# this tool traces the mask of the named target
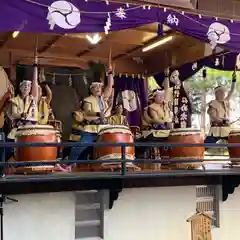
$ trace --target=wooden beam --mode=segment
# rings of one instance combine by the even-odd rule
[[[126,52],[127,53],[120,54],[114,57],[113,60],[118,60],[118,59],[128,55],[136,51],[137,51],[143,47],[144,46],[138,46],[136,47],[131,49]],[[158,36],[156,37],[155,37],[151,39],[150,40],[143,43],[143,45],[147,45],[152,43],[153,42],[160,39],[159,38]],[[167,37],[166,36],[171,34],[175,32],[172,30],[168,30],[170,31],[167,31],[165,36],[163,37]]]
[[[10,33],[7,33],[2,43],[0,43],[0,49],[4,47],[8,41],[12,39],[12,32],[8,32]]]
[[[51,48],[54,44],[65,36],[65,34],[61,34],[61,35],[54,36],[50,41],[49,40],[45,46],[44,46],[39,50],[38,51],[39,54],[46,52],[47,50]]]

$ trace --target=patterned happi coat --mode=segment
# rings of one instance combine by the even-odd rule
[[[181,85],[175,85],[173,88],[173,118],[174,128],[191,128],[192,125],[191,120],[192,110],[191,103],[189,100],[188,94],[186,92],[184,88],[183,83],[179,84]]]

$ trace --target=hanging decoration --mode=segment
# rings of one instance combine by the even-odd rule
[[[83,78],[84,84],[87,85],[88,83],[86,75],[84,73]]]
[[[40,68],[39,77],[39,82],[42,83],[46,81],[45,72],[44,73],[44,68]]]
[[[55,73],[53,73],[52,80],[52,84],[55,85],[56,84],[56,80]]]
[[[70,88],[72,85],[72,77],[70,73],[69,75],[68,82]]]
[[[219,66],[220,65],[220,61],[218,57],[217,57],[215,61],[215,66]]]
[[[193,71],[197,69],[198,68],[197,63],[198,62],[194,62],[192,66],[192,69]]]
[[[238,54],[236,58],[236,69],[239,70],[240,70],[240,54]]]
[[[104,29],[106,36],[108,34],[111,26],[111,17],[109,12],[108,14],[107,21],[106,21]]]

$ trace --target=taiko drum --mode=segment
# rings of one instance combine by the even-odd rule
[[[239,163],[236,159],[235,161],[234,158],[240,158],[240,147],[228,147],[229,155],[229,156],[231,160],[232,164],[236,165],[240,165],[240,161]],[[240,129],[233,129],[230,133],[228,139],[228,143],[233,144],[233,143],[237,143],[240,144]]]
[[[98,135],[97,142],[100,143],[104,142],[107,143],[133,143],[134,139],[133,135],[129,129],[130,128],[120,125],[112,125],[114,126],[109,126],[101,130]],[[109,163],[114,165],[114,160],[119,159],[122,159],[122,150],[121,146],[107,146],[107,145],[103,147],[96,147],[95,152],[95,158],[99,160],[113,160],[113,163]],[[135,150],[134,146],[130,146],[125,148],[126,150],[125,152],[127,161],[128,160],[134,160],[135,156]],[[108,165],[108,163],[104,163],[101,165]]]
[[[179,147],[171,147],[169,150],[168,155],[169,153],[169,158],[175,160],[189,160],[189,162],[185,163],[176,163],[176,167],[183,168],[197,168],[203,165],[204,154],[205,148],[204,150],[204,146],[198,146],[194,147],[188,146],[185,147],[183,146]],[[169,143],[196,144],[204,144],[204,136],[201,130],[195,129],[188,128],[184,129],[172,129],[170,132],[168,140]],[[190,161],[191,160],[197,160],[202,161],[199,163],[195,163]]]
[[[25,126],[19,127],[16,134],[16,141],[19,142],[23,143],[23,142],[27,143],[32,142],[32,143],[36,142],[55,143],[57,142],[57,136],[56,131],[52,126],[48,125],[27,125]],[[16,161],[22,162],[21,161],[29,162],[27,161],[56,161],[57,155],[57,147],[51,147],[53,146],[45,147],[37,147],[33,146],[35,147],[23,147],[15,149],[15,153]],[[44,167],[39,167],[40,170]]]

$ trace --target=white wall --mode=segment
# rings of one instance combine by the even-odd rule
[[[149,239],[154,240],[185,240],[190,239],[190,230],[189,225],[186,221],[187,218],[191,216],[196,208],[196,189],[193,185],[189,187],[143,188],[135,189],[124,189],[119,198],[115,203],[113,209],[106,212],[105,223],[105,240],[145,240]]]
[[[195,213],[196,205],[196,190],[195,186],[188,186],[184,187],[174,187],[125,189],[120,193],[119,198],[115,203],[113,209],[105,211],[105,236],[105,240],[174,240],[191,240],[190,233],[190,224],[186,222],[186,219]],[[75,204],[74,193],[57,193],[43,194],[21,195],[15,197],[20,201],[18,203],[8,204],[4,204],[4,240],[74,240],[75,222]],[[237,188],[234,194],[230,196],[228,200],[220,205],[220,229],[213,229],[213,240],[239,240],[240,198],[240,188]]]
[[[195,213],[196,205],[196,189],[194,186],[188,187],[154,188],[128,189],[124,189],[112,210],[106,211],[105,224],[105,240],[145,240],[149,239],[154,240],[191,240],[190,229],[190,224],[186,222],[186,219]],[[239,240],[239,230],[240,208],[239,200],[240,198],[240,188],[238,188],[234,194],[230,196],[228,200],[220,205],[220,222],[221,228],[217,229],[213,229],[213,240],[225,240],[229,239],[234,240]]]
[[[238,187],[237,189],[236,187],[234,194],[229,195],[229,197],[226,202],[222,202],[220,205],[220,228],[218,229],[214,229],[213,232],[213,240],[239,240],[239,234],[240,226],[239,228],[240,212],[240,187]]]
[[[75,234],[75,217],[74,213],[75,207],[75,203],[74,194],[70,192],[66,193],[57,193],[22,195],[12,196],[20,202],[16,203],[4,204],[4,240],[74,240]]]

